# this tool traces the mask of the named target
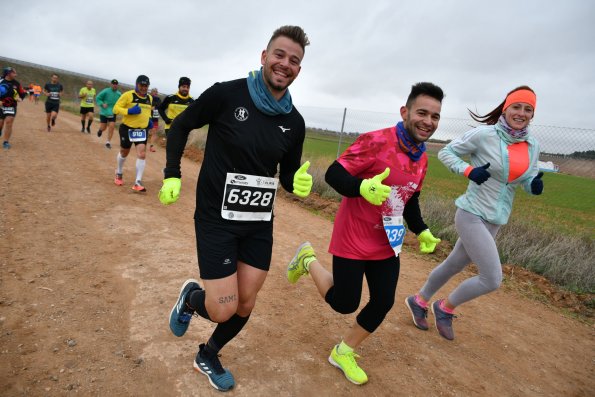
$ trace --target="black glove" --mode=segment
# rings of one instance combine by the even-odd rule
[[[537,176],[533,178],[532,182],[531,183],[531,193],[535,195],[540,195],[543,191],[543,187],[544,187],[542,179],[541,179],[544,173],[543,172],[539,172]]]
[[[469,173],[468,178],[473,181],[477,184],[480,185],[490,178],[491,174],[486,169],[490,167],[490,163],[489,162],[484,165],[480,167],[473,168],[471,172]]]

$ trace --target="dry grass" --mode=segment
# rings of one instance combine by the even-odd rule
[[[586,237],[561,235],[550,230],[546,230],[537,225],[531,225],[519,220],[511,219],[509,223],[500,229],[497,237],[497,241],[502,263],[513,263],[544,276],[554,283],[572,291],[595,293],[595,270],[592,262],[595,257],[595,248],[592,240]],[[422,212],[427,223],[431,223],[431,227],[435,235],[454,244],[457,238],[457,234],[454,225],[454,216],[456,208],[451,200],[427,198],[422,201]]]

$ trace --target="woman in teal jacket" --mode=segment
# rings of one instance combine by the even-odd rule
[[[453,250],[447,258],[431,272],[426,282],[419,292],[406,298],[406,303],[412,315],[415,326],[423,331],[428,329],[426,318],[430,299],[446,282],[472,262],[478,267],[479,274],[462,282],[446,298],[434,301],[431,305],[436,327],[441,336],[450,340],[454,339],[452,324],[455,308],[461,304],[497,289],[502,282],[502,269],[495,241],[495,237],[501,225],[506,224],[510,215],[516,189],[519,185],[530,194],[539,195],[543,190],[542,174],[538,169],[539,147],[536,139],[529,134],[528,126],[534,115],[536,104],[536,96],[532,89],[526,86],[520,86],[511,91],[500,105],[483,117],[470,111],[472,119],[485,124],[469,131],[440,150],[438,157],[449,170],[470,179],[467,191],[454,202],[458,208],[455,217],[455,224],[459,237]],[[462,157],[469,158],[469,163]]]

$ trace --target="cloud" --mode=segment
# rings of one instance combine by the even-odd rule
[[[446,94],[442,116],[467,118],[467,107],[486,113],[500,103],[508,91],[521,84],[529,84],[539,94],[535,123],[595,129],[595,112],[591,111],[595,88],[592,72],[595,68],[595,26],[590,20],[595,13],[595,3],[578,0],[545,3],[541,0],[484,2],[468,0],[445,0],[436,2],[331,0],[327,1],[302,0],[298,3],[284,4],[271,0],[240,2],[228,0],[213,2],[178,1],[167,4],[154,0],[128,2],[105,0],[99,3],[66,0],[53,3],[22,1],[11,4],[12,12],[37,28],[24,29],[0,45],[2,54],[14,58],[130,83],[141,73],[148,75],[161,92],[170,93],[176,91],[178,78],[187,74],[193,81],[191,94],[197,96],[213,83],[246,76],[249,70],[260,68],[260,54],[274,29],[286,23],[303,26],[313,43],[307,48],[300,76],[290,89],[297,105],[389,112],[398,111],[414,82],[431,81],[441,86]]]

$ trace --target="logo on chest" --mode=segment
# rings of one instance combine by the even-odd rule
[[[237,120],[242,122],[247,120],[249,116],[249,114],[246,108],[242,107],[239,107],[234,110],[234,115]]]

